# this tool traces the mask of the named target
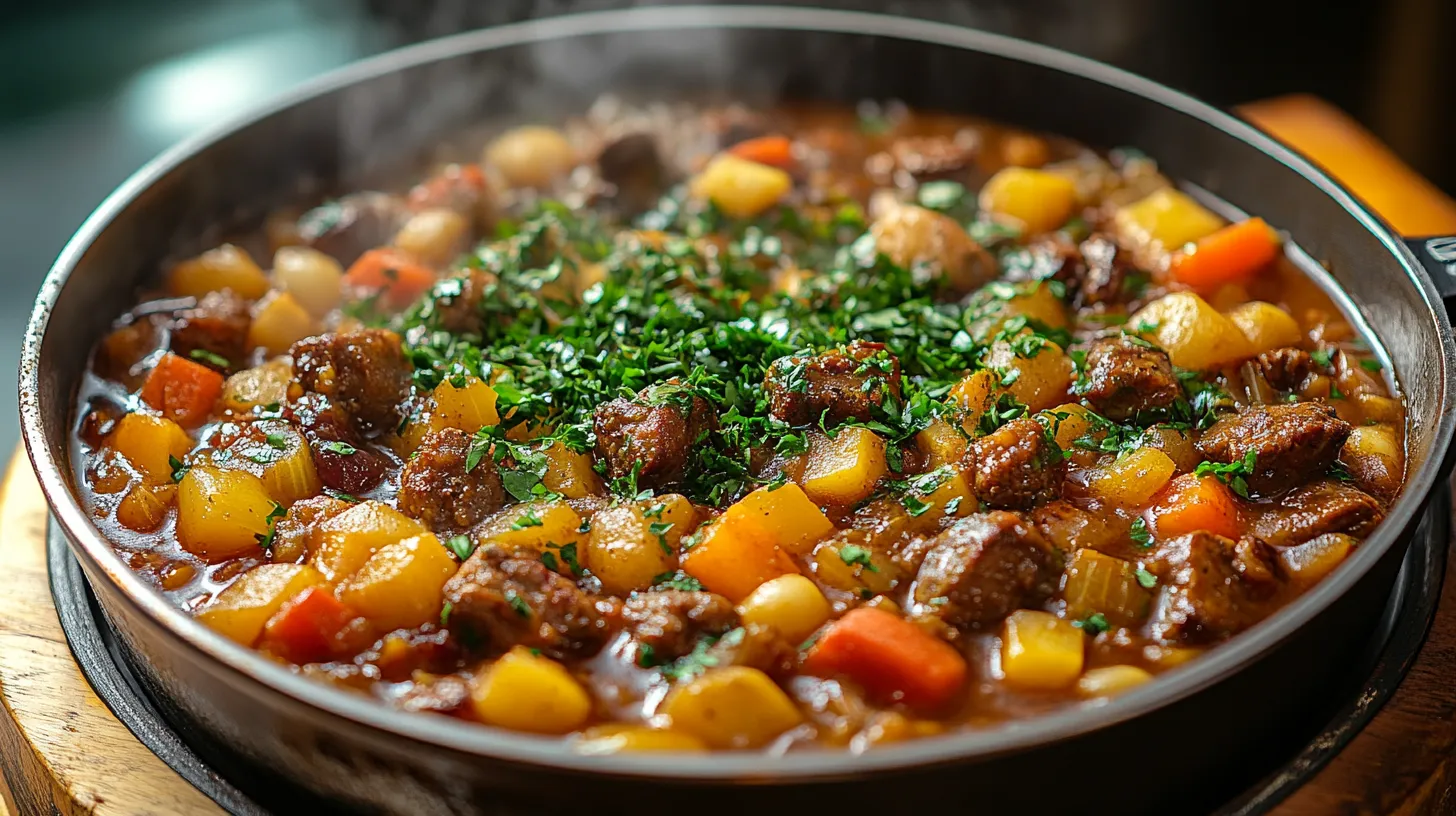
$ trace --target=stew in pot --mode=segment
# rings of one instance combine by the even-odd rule
[[[567,738],[582,752],[873,746],[963,728],[979,728],[1126,691],[1257,624],[1337,567],[1377,525],[1404,481],[1404,407],[1369,343],[1284,253],[1279,233],[1255,216],[1230,222],[1132,148],[1099,153],[1066,140],[887,104],[854,109],[633,106],[608,98],[560,128],[528,126],[498,133],[473,160],[442,163],[410,189],[349,192],[176,264],[98,346],[77,413],[78,477],[97,522],[131,566],[211,628],[308,676],[374,696],[390,706]]]

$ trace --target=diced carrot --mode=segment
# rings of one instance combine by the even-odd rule
[[[1238,505],[1231,491],[1214,476],[1200,477],[1186,474],[1171,481],[1147,512],[1149,525],[1158,539],[1168,539],[1199,531],[1206,531],[1231,538],[1237,538],[1241,531]]]
[[[435,284],[436,276],[433,270],[412,260],[400,251],[391,247],[383,247],[367,251],[350,266],[346,274],[346,281],[349,285],[384,291],[387,300],[391,305],[402,306],[411,303]]]
[[[967,674],[966,661],[955,649],[913,624],[888,611],[871,607],[861,607],[848,612],[820,636],[806,658],[805,668],[809,673],[821,675],[843,674],[857,681],[873,696],[884,702],[901,701],[914,708],[934,709],[943,705],[963,687]]]
[[[1176,254],[1171,260],[1170,270],[1175,280],[1198,288],[1207,289],[1223,284],[1240,281],[1272,262],[1278,252],[1279,240],[1275,232],[1260,218],[1255,217],[1223,228],[1198,240],[1191,249]]]
[[[265,626],[263,643],[270,651],[296,664],[326,660],[332,656],[337,637],[357,615],[326,587],[312,586],[285,603]]]
[[[204,422],[222,393],[224,382],[222,374],[208,367],[168,352],[153,368],[143,385],[140,396],[142,400],[185,428],[195,428]]]
[[[414,210],[436,207],[455,207],[465,196],[477,196],[486,189],[487,182],[481,167],[475,164],[451,164],[415,187],[409,192],[408,203]]]
[[[732,155],[757,163],[785,169],[791,168],[794,162],[791,149],[792,143],[787,137],[780,135],[769,135],[746,140],[732,146],[728,151]]]

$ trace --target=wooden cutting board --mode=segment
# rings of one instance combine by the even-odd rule
[[[132,736],[95,695],[74,661],[52,604],[46,568],[47,509],[23,451],[10,462],[0,494],[0,678],[0,774],[3,778],[0,816],[15,814],[204,816],[223,813],[217,805],[177,775]],[[1329,814],[1433,814],[1453,811],[1451,764],[1456,760],[1456,570],[1451,570],[1443,587],[1441,608],[1428,641],[1405,682],[1366,729],[1343,752],[1275,811],[1280,816],[1325,816]],[[1342,114],[1311,97],[1292,97],[1250,105],[1239,112],[1321,163],[1406,235],[1456,234],[1456,203],[1409,169],[1372,136]]]

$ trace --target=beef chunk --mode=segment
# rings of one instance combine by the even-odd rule
[[[96,349],[93,368],[96,373],[105,379],[122,383],[130,391],[141,386],[144,371],[139,370],[139,364],[158,348],[159,341],[158,322],[150,316],[141,316],[130,323],[116,328],[105,336]]]
[[[482,456],[474,468],[467,471],[466,464],[471,445],[471,435],[453,427],[429,432],[403,470],[397,500],[400,511],[420,520],[436,532],[449,533],[459,532],[478,523],[503,506],[505,497],[501,479],[490,456]]]
[[[1101,413],[1112,420],[1122,422],[1139,415],[1149,416],[1168,411],[1184,394],[1166,352],[1124,335],[1096,340],[1088,348],[1085,367],[1087,384],[1081,395]]]
[[[793,673],[799,661],[799,644],[790,641],[772,627],[756,624],[751,624],[728,631],[706,651],[712,666],[744,666],[761,670],[773,676],[782,677]]]
[[[1075,294],[1086,271],[1081,254],[1076,244],[1058,232],[1036,237],[1027,246],[1027,263],[1007,263],[1004,276],[1007,280],[1015,282],[1052,280],[1060,282],[1066,287],[1068,293]]]
[[[797,355],[779,358],[769,369],[764,381],[771,415],[791,425],[800,426],[815,424],[823,417],[830,426],[849,420],[870,421],[874,407],[883,405],[887,399],[898,401],[901,394],[901,376],[898,360],[886,350],[882,344],[857,341],[841,349],[833,349],[817,355]]]
[[[717,417],[709,403],[685,387],[672,381],[644,389],[634,400],[616,399],[598,406],[594,414],[594,428],[597,439],[596,454],[607,462],[609,476],[614,479],[629,475],[640,461],[638,484],[644,487],[659,487],[676,483],[683,479],[691,462],[694,450],[717,426]]]
[[[1262,620],[1277,608],[1280,591],[1286,579],[1273,550],[1258,538],[1248,535],[1236,541],[1207,532],[1195,532],[1161,544],[1148,566],[1166,589],[1155,612],[1151,630],[1163,640],[1205,643],[1232,636]]]
[[[640,212],[653,206],[662,194],[667,175],[653,135],[639,132],[623,136],[605,146],[597,158],[600,178],[617,189],[615,199],[619,207],[628,212]]]
[[[488,225],[493,216],[494,203],[485,176],[478,165],[449,164],[410,190],[407,202],[409,208],[415,211],[438,208],[449,209],[469,219],[472,225],[479,227]]]
[[[1127,255],[1109,235],[1096,233],[1084,240],[1079,247],[1084,265],[1083,276],[1078,286],[1074,305],[1078,307],[1102,304],[1119,304],[1136,298],[1139,293],[1138,281],[1143,278],[1136,274]]]
[[[1280,547],[1293,546],[1327,533],[1346,533],[1358,537],[1365,537],[1383,520],[1384,512],[1379,501],[1354,486],[1331,480],[1322,480],[1299,488],[1282,497],[1277,504],[1268,505],[1254,524],[1254,532],[1268,543]]]
[[[537,557],[516,557],[493,545],[479,547],[444,587],[444,596],[451,609],[448,626],[453,632],[464,635],[466,644],[476,641],[493,651],[504,651],[517,645],[538,649],[552,658],[583,657],[597,653],[613,633],[619,610],[614,601],[586,594],[572,581],[548,569]]]
[[[980,501],[993,508],[1010,509],[1026,509],[1060,496],[1065,470],[1065,463],[1061,450],[1037,421],[1022,417],[1007,423],[995,431],[970,442],[963,461],[971,479],[971,487]]]
[[[660,665],[690,653],[703,637],[721,635],[738,625],[738,616],[732,602],[719,595],[703,591],[666,590],[635,594],[625,602],[622,613],[624,624],[639,646],[638,663]]]
[[[349,194],[314,208],[299,218],[296,231],[303,243],[333,257],[346,267],[366,251],[388,244],[410,214],[404,201],[385,193],[364,191]]]
[[[1062,555],[1018,514],[998,511],[969,516],[952,525],[935,538],[918,571],[913,596],[920,617],[937,617],[954,627],[979,628],[995,625],[1016,609],[1040,604],[1055,591],[1062,566]]]
[[[1296,392],[1302,390],[1309,379],[1320,372],[1320,368],[1309,352],[1295,348],[1282,348],[1260,353],[1253,362],[1254,368],[1273,388],[1288,392]]]
[[[928,137],[903,137],[895,139],[887,150],[894,163],[894,169],[908,174],[918,181],[945,179],[961,175],[970,167],[974,157],[974,151],[971,145],[962,143],[950,136],[932,136]]]
[[[457,334],[483,335],[485,316],[480,306],[499,280],[495,274],[484,270],[471,270],[462,276],[441,282],[435,287],[431,309],[435,323],[440,329]]]
[[[352,495],[361,494],[373,488],[382,480],[390,465],[387,457],[365,445],[345,412],[333,404],[328,398],[316,393],[307,393],[289,405],[287,417],[301,429],[309,443],[317,473],[325,486]]]
[[[399,336],[390,331],[381,329],[364,329],[359,331],[332,333],[304,339],[294,344],[291,351],[295,381],[306,391],[323,395],[349,416],[355,429],[362,432],[396,427],[399,420],[399,405],[409,396],[412,368],[404,354]]]
[[[219,368],[208,359],[207,355],[215,355],[230,362],[229,368],[240,368],[248,349],[247,336],[251,322],[248,303],[230,290],[210,292],[199,300],[195,307],[179,312],[171,323],[171,350],[182,357],[191,358],[194,351],[207,352],[198,357],[199,362]]]
[[[1318,403],[1278,403],[1249,408],[1221,419],[1208,429],[1197,443],[1198,450],[1209,460],[1225,463],[1240,461],[1251,450],[1256,456],[1254,474],[1246,478],[1251,494],[1267,496],[1281,492],[1327,472],[1335,460],[1352,427],[1338,418],[1330,406]]]

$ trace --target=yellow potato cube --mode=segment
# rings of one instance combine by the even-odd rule
[[[1241,331],[1251,344],[1255,353],[1296,345],[1304,338],[1297,322],[1290,314],[1276,306],[1262,301],[1250,301],[1237,306],[1227,312],[1226,317]]]
[[[355,574],[342,582],[336,592],[339,599],[384,631],[413,627],[438,619],[443,603],[443,587],[459,566],[434,533],[425,533],[381,547]]]
[[[426,265],[440,267],[450,263],[462,252],[469,240],[471,225],[465,216],[450,208],[433,208],[417,212],[399,229],[392,241],[393,245]]]
[[[956,383],[947,394],[947,401],[964,412],[962,427],[966,433],[974,434],[982,416],[992,406],[1000,378],[987,370],[983,369],[974,372]]]
[[[828,620],[832,611],[829,603],[814,583],[801,575],[784,575],[761,584],[738,607],[744,625],[755,624],[771,627],[790,640],[796,642],[804,640]]]
[[[1166,186],[1132,204],[1121,207],[1114,213],[1114,226],[1120,237],[1132,244],[1165,250],[1171,252],[1214,232],[1224,226],[1224,221],[1184,193]]]
[[[1032,690],[1054,690],[1071,686],[1082,673],[1084,661],[1084,635],[1080,629],[1048,612],[1022,609],[1014,612],[1004,622],[1002,636],[1001,668],[1005,682],[1014,687]]]
[[[482,427],[497,425],[500,420],[496,407],[497,393],[488,385],[475,377],[467,377],[465,382],[459,389],[446,379],[433,392],[435,407],[433,414],[434,428],[456,428],[472,434]]]
[[[523,550],[535,554],[546,551],[548,544],[561,545],[585,541],[585,534],[581,532],[582,519],[565,501],[533,501],[515,505],[481,524],[472,535],[479,542],[496,544],[508,550]]]
[[[1075,202],[1076,193],[1075,182],[1063,175],[1046,171],[1020,167],[1008,167],[999,171],[988,180],[980,192],[979,203],[981,210],[992,215],[997,220],[1021,227],[1026,234],[1044,233],[1056,229],[1070,218]]]
[[[694,513],[690,503],[684,500],[671,503],[675,512],[669,512],[667,503],[660,502],[652,505],[657,514],[650,519],[644,515],[644,508],[636,503],[623,504],[600,510],[593,516],[590,533],[583,554],[583,563],[601,582],[604,589],[611,594],[624,595],[650,587],[655,576],[672,571],[677,567],[677,546],[685,529],[692,524]]]
[[[230,244],[225,244],[191,259],[183,261],[172,268],[168,278],[168,289],[173,295],[199,298],[213,291],[229,289],[241,297],[252,300],[262,297],[270,288],[267,276],[245,250]]]
[[[338,261],[322,252],[308,247],[298,246],[286,246],[278,249],[274,256],[272,274],[274,284],[281,290],[288,293],[312,315],[321,318],[338,305],[342,297],[342,288],[344,272]]]
[[[1113,626],[1134,626],[1146,617],[1152,600],[1151,592],[1139,584],[1135,565],[1125,560],[1101,553],[1088,547],[1080,547],[1076,552],[1066,572],[1063,594],[1066,603],[1065,614],[1070,619],[1079,620],[1095,613],[1102,613]]]
[[[1185,291],[1171,293],[1145,306],[1131,317],[1128,325],[1166,351],[1175,366],[1196,371],[1207,371],[1236,363],[1255,355],[1255,347],[1235,324],[1194,293]]]
[[[921,501],[929,506],[921,517],[922,523],[943,518],[947,516],[960,517],[976,512],[978,507],[978,501],[964,475],[958,470],[951,470],[949,475],[940,482],[933,490],[921,497]]]
[[[1308,585],[1318,582],[1340,565],[1358,544],[1358,540],[1344,533],[1328,533],[1301,544],[1281,550],[1279,557],[1286,570],[1300,583]]]
[[[265,536],[270,528],[269,518],[278,506],[268,494],[262,482],[253,474],[238,470],[226,470],[211,466],[197,465],[190,468],[179,484],[177,536],[184,549],[209,561],[219,561],[259,551],[260,537]]]
[[[903,573],[889,555],[878,548],[870,546],[866,538],[836,538],[820,543],[810,558],[810,567],[821,584],[864,598],[869,596],[888,593],[896,587]]]
[[[762,671],[744,666],[731,666],[712,670],[675,689],[663,702],[661,712],[671,719],[674,729],[696,736],[709,746],[718,749],[748,749],[762,747],[781,734],[802,722],[802,716],[792,700]]]
[[[558,441],[547,446],[542,450],[548,461],[548,469],[542,481],[546,488],[570,499],[602,494],[605,489],[600,476],[593,470],[591,453],[577,453]]]
[[[1092,469],[1087,477],[1086,489],[1089,494],[1105,502],[1129,508],[1138,508],[1147,505],[1155,494],[1162,489],[1178,470],[1174,461],[1162,451],[1151,447],[1142,447],[1119,456],[1111,463]]]
[[[229,376],[224,385],[222,400],[227,409],[236,412],[246,412],[257,406],[280,404],[286,400],[288,386],[292,378],[291,364],[285,359],[271,361]]]
[[[526,125],[509,130],[492,141],[484,151],[484,161],[500,173],[510,186],[547,188],[556,180],[567,175],[577,163],[576,152],[567,139],[555,128],[537,125]]]
[[[426,532],[424,525],[388,505],[375,501],[365,501],[354,506],[326,521],[320,526],[317,546],[310,556],[310,561],[330,583],[341,581],[353,575],[375,554],[385,546]]]
[[[1152,679],[1152,675],[1140,667],[1128,665],[1117,665],[1090,669],[1077,680],[1076,689],[1078,695],[1084,698],[1098,698],[1115,696]]]
[[[1066,328],[1068,324],[1066,305],[1056,296],[1050,283],[1040,281],[1018,284],[996,281],[982,288],[972,300],[969,308],[973,316],[969,329],[971,336],[979,342],[989,342],[1013,318],[1021,316],[1050,328]]]
[[[129,529],[139,532],[146,532],[156,529],[165,518],[176,493],[176,486],[171,484],[153,485],[143,483],[132,486],[115,509],[115,517],[118,522]]]
[[[148,483],[163,484],[171,482],[173,468],[170,461],[173,457],[180,461],[193,448],[193,441],[182,427],[170,419],[152,415],[132,413],[124,416],[119,420],[108,441],[110,447],[125,458]]]
[[[886,449],[884,440],[869,429],[861,427],[843,427],[833,438],[817,434],[811,437],[809,455],[804,475],[803,489],[810,499],[818,503],[848,505],[867,497],[887,471]]]
[[[1088,434],[1093,427],[1086,408],[1076,403],[1066,403],[1036,414],[1034,418],[1052,433],[1058,446],[1065,451],[1075,450],[1074,442]]]
[[[916,435],[916,446],[926,458],[929,467],[934,468],[959,462],[966,452],[968,441],[964,432],[960,428],[938,417]]]
[[[669,751],[674,752],[704,752],[708,747],[698,738],[679,731],[621,724],[606,724],[586,729],[573,747],[576,752],[583,755],[607,755],[625,753]]]
[[[267,356],[277,356],[287,353],[295,342],[315,333],[317,327],[311,315],[292,295],[286,292],[277,292],[260,303],[248,331],[247,340],[248,346],[262,348]]]
[[[532,654],[530,650],[517,646],[498,659],[483,674],[477,675],[471,686],[471,706],[476,715],[483,723],[513,730],[545,734],[566,734],[583,726],[591,714],[591,699],[580,683],[560,664],[546,657]]]
[[[743,219],[755,217],[776,204],[792,187],[792,178],[783,170],[754,162],[727,153],[718,155],[689,183],[693,196],[709,200],[730,217]]]
[[[791,558],[775,545],[774,540],[757,528],[734,523],[732,519],[721,517],[698,532],[699,540],[682,555],[681,568],[703,584],[705,588],[736,602],[744,599],[760,585],[779,576],[798,572]]]
[[[999,388],[1027,406],[1030,411],[1039,411],[1063,403],[1076,373],[1071,360],[1056,343],[1032,334],[1025,334],[1011,340],[1000,340],[993,343],[984,361],[993,378],[999,376]]]
[[[752,528],[763,536],[771,538],[785,552],[796,555],[808,552],[818,540],[833,532],[834,526],[798,485],[791,482],[773,489],[760,488],[749,494],[726,510],[725,514],[733,519],[733,523]]]
[[[265,624],[287,601],[309,587],[324,584],[323,575],[308,565],[272,563],[260,565],[242,574],[195,615],[198,620],[227,637],[245,646],[252,646],[262,634]]]

